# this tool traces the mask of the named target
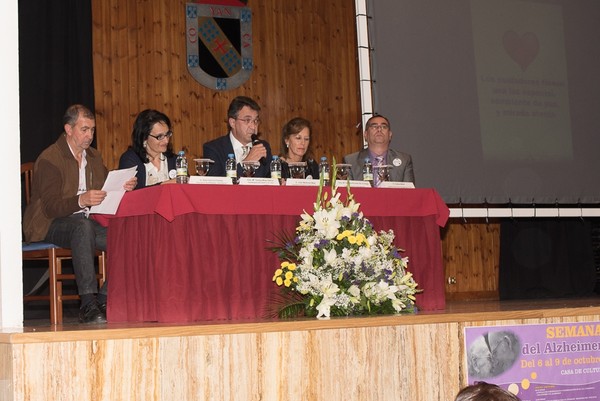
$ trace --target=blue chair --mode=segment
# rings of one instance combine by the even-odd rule
[[[63,301],[68,300],[78,300],[80,297],[76,294],[63,294],[62,287],[63,281],[70,280],[75,280],[75,275],[71,273],[63,273],[62,268],[62,261],[72,259],[71,249],[62,248],[54,244],[45,242],[39,242],[27,243],[23,242],[22,247],[22,257],[23,261],[47,261],[48,265],[48,269],[33,288],[28,293],[24,295],[24,301],[48,301],[50,304],[50,323],[54,325],[63,323]],[[21,173],[23,178],[25,205],[29,204],[31,192],[34,162],[29,162],[21,165]],[[98,258],[98,272],[97,277],[100,286],[104,283],[106,258],[105,252],[98,251],[96,254]],[[42,286],[47,280],[49,284],[49,294],[37,294]]]

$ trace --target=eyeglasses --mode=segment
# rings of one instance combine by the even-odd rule
[[[262,121],[258,118],[253,119],[251,118],[247,118],[239,119],[241,118],[237,118],[235,119],[241,121],[247,125],[251,124],[249,123],[254,123],[254,125],[259,125],[261,122]]]
[[[168,131],[167,133],[161,134],[155,136],[155,135],[150,134],[148,135],[154,138],[159,141],[163,140],[164,138],[168,138],[172,137],[173,133],[172,131]]]
[[[368,129],[370,129],[374,131],[380,130],[384,131],[384,132],[389,130],[389,126],[386,124],[370,124],[368,127]]]

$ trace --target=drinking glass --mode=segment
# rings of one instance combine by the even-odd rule
[[[211,163],[214,163],[214,161],[210,159],[206,159],[202,158],[200,159],[194,159],[196,172],[199,176],[205,176],[209,173]]]
[[[380,165],[378,166],[374,166],[375,172],[377,174],[378,180],[378,185],[382,183],[382,182],[389,181],[389,175],[390,169],[393,167],[390,165]]]
[[[299,179],[304,179],[305,177],[306,167],[307,163],[305,162],[290,162],[288,163],[290,174],[290,178]]]
[[[351,164],[336,164],[336,172],[337,178],[335,179],[342,180],[348,180],[349,174],[350,172]]]
[[[258,161],[243,161],[241,162],[243,169],[243,174],[242,172],[243,177],[254,177],[256,169],[261,165]]]

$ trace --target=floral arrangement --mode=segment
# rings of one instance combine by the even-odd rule
[[[275,309],[278,317],[313,316],[320,318],[328,318],[332,316],[391,314],[414,311],[415,294],[419,291],[411,273],[407,271],[408,258],[400,255],[401,250],[393,246],[394,234],[392,230],[376,232],[370,222],[360,211],[360,204],[355,201],[349,187],[347,201],[342,201],[335,188],[335,175],[334,171],[331,186],[331,199],[323,188],[322,179],[312,215],[304,211],[294,237],[280,237],[281,246],[269,248],[277,253],[281,261],[280,267],[274,273],[273,280],[283,291]]]

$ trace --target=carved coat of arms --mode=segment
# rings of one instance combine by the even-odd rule
[[[245,6],[245,2],[234,0],[208,0],[200,2],[186,4],[186,34],[187,64],[190,74],[201,84],[211,89],[224,90],[236,88],[243,84],[249,77],[253,69],[252,46],[252,14],[250,8]]]

